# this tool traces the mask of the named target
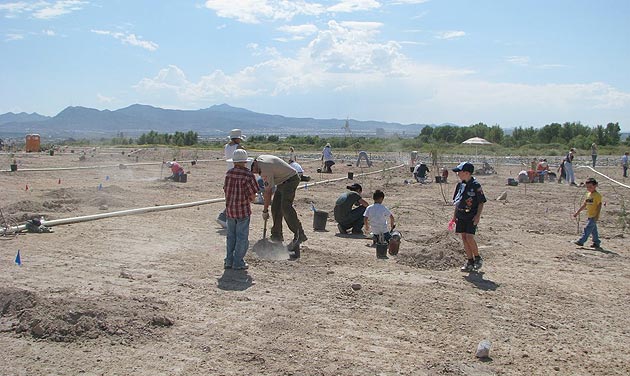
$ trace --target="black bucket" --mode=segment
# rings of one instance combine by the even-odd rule
[[[11,164],[10,167],[11,172],[13,172],[17,171],[18,167],[17,164]]]
[[[54,156],[54,151],[52,148],[50,151],[49,149],[49,154],[50,156]]]
[[[412,172],[413,174],[415,167],[414,166],[410,166],[410,172]]]
[[[435,176],[435,181],[436,183],[440,183],[444,182],[442,180],[442,176]]]
[[[186,183],[187,181],[187,174],[183,173],[185,174],[182,174],[177,177],[178,179],[177,181],[181,183]]]
[[[353,180],[353,172],[348,172],[348,178],[349,180]]]
[[[328,218],[328,212],[324,211],[317,210],[314,212],[313,227],[315,231],[325,231],[326,227],[326,223]]]

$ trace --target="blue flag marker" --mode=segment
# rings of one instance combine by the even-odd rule
[[[98,191],[102,190],[103,186],[102,188],[102,183],[100,183],[97,189],[98,189]]]
[[[311,207],[312,211],[316,212],[316,207],[315,209],[314,203],[311,203]]]
[[[21,260],[20,250],[18,248],[17,254],[15,260],[15,264],[19,266],[21,266],[22,263]]]
[[[105,179],[107,181],[111,180],[110,179],[109,175],[107,175]]]

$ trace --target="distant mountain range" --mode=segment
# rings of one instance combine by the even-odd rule
[[[186,132],[192,130],[205,137],[222,137],[232,129],[239,128],[246,134],[305,135],[309,134],[322,136],[343,135],[349,131],[345,128],[346,119],[330,119],[296,118],[258,113],[245,109],[222,104],[199,110],[180,110],[164,109],[147,105],[135,104],[128,107],[112,111],[80,107],[68,107],[53,117],[43,116],[36,113],[8,113],[0,115],[0,135],[12,135],[38,133],[44,137],[52,138],[83,137],[89,138],[113,136],[122,132],[125,136],[137,136],[152,130],[161,133]],[[404,137],[416,137],[426,124],[405,124],[374,121],[361,121],[348,119],[349,129],[353,135],[376,135],[383,136],[398,134]]]

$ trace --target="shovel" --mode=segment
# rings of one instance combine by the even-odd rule
[[[267,219],[264,220],[263,236],[263,240],[266,240],[267,224]]]

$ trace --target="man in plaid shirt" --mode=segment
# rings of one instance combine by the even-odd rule
[[[248,269],[248,265],[244,260],[249,244],[248,237],[251,212],[251,208],[250,204],[254,199],[258,190],[258,184],[253,174],[245,165],[253,159],[247,157],[247,152],[243,149],[235,150],[232,158],[226,161],[234,163],[234,167],[228,170],[225,177],[224,186],[227,222],[226,257],[224,260],[224,269],[232,268],[238,270]]]

